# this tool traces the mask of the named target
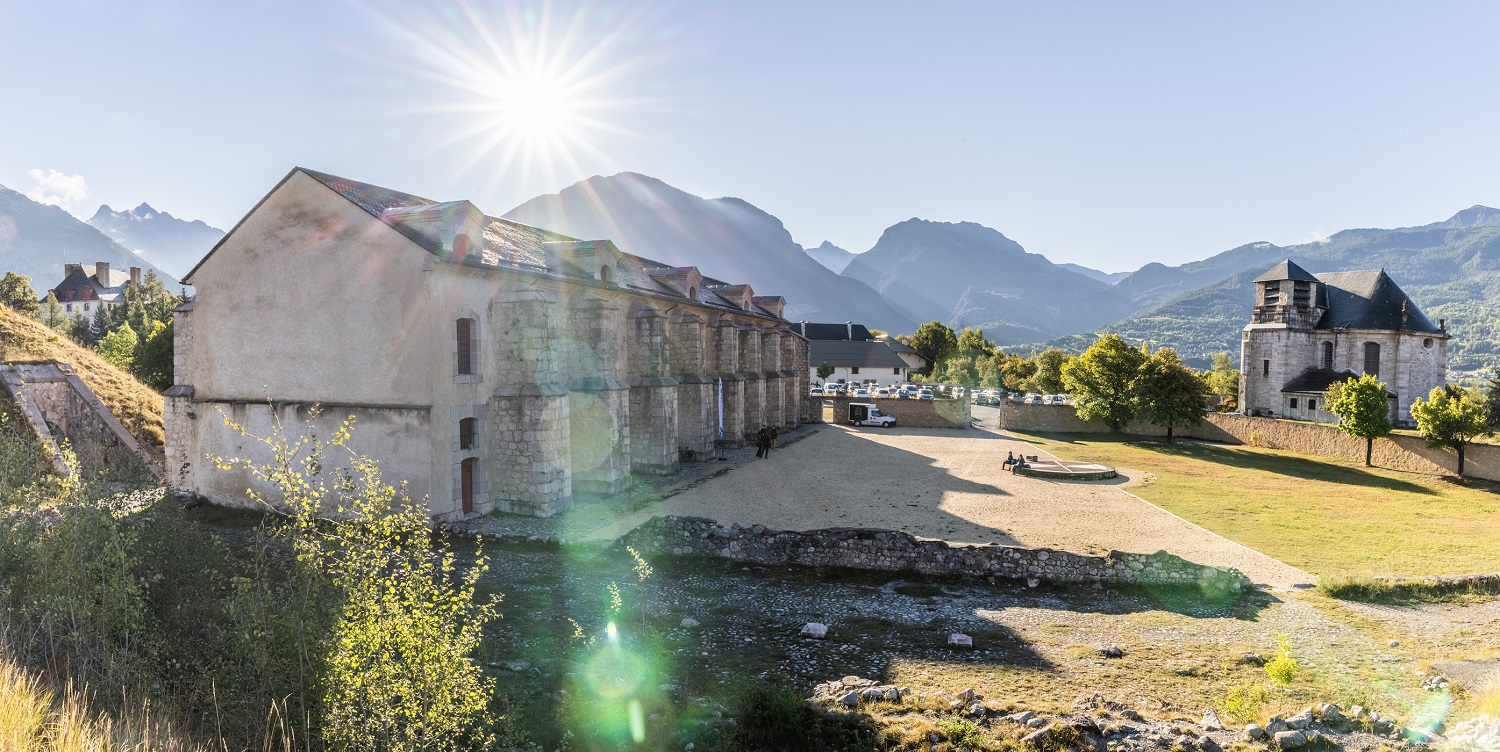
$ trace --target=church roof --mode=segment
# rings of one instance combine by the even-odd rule
[[[1334,329],[1399,330],[1443,334],[1442,330],[1431,322],[1416,305],[1383,270],[1320,273],[1316,279],[1323,283],[1319,303],[1328,309],[1316,328],[1327,330]]]
[[[1256,283],[1262,282],[1290,280],[1295,281],[1318,281],[1315,277],[1287,258],[1282,262],[1264,273],[1255,279]]]
[[[1281,391],[1285,393],[1314,394],[1324,394],[1332,384],[1360,378],[1360,374],[1350,370],[1336,371],[1324,369],[1308,369],[1284,385]],[[1394,393],[1387,392],[1390,397],[1397,397]]]

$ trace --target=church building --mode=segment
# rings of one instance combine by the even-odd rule
[[[1383,270],[1354,271],[1311,274],[1288,259],[1258,277],[1251,321],[1242,331],[1240,409],[1248,415],[1337,422],[1337,416],[1327,412],[1323,397],[1329,385],[1362,375],[1374,374],[1388,386],[1393,423],[1410,424],[1412,402],[1447,382],[1446,349],[1449,336],[1441,319],[1435,326]]]
[[[675,474],[682,462],[705,461],[725,446],[741,446],[763,427],[791,428],[807,420],[807,341],[782,318],[786,299],[706,276],[695,267],[673,267],[621,251],[610,240],[581,240],[485,214],[468,201],[441,202],[297,167],[254,207],[185,278],[197,293],[174,314],[175,384],[165,393],[167,467],[181,489],[225,505],[247,504],[246,488],[262,486],[246,469],[219,470],[209,457],[268,460],[266,444],[255,441],[282,426],[288,434],[330,437],[353,416],[352,449],[379,462],[383,477],[444,520],[495,510],[549,516],[570,507],[576,494],[613,494],[625,488],[632,474]]]

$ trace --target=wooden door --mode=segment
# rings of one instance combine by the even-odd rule
[[[461,461],[461,509],[466,514],[474,512],[474,470],[476,459],[471,458]]]

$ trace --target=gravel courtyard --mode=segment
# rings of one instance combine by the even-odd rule
[[[957,543],[987,543],[1054,548],[1084,554],[1099,554],[1112,549],[1148,553],[1163,549],[1197,563],[1238,568],[1254,581],[1280,589],[1315,581],[1313,576],[1223,538],[1133,496],[1124,489],[1139,481],[1141,471],[1119,467],[1121,479],[1101,482],[1062,482],[1016,476],[1001,468],[1007,453],[1046,455],[1035,447],[990,428],[959,430],[905,428],[883,429],[830,425],[793,444],[662,501],[647,505],[592,532],[589,537],[613,538],[657,515],[687,515],[711,518],[725,524],[762,524],[776,529],[805,530],[834,527],[885,528]]]

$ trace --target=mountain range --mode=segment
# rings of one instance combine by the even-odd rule
[[[1418,227],[1344,230],[1316,242],[1285,246],[1255,241],[1176,267],[1151,262],[1130,273],[1107,273],[1030,252],[995,229],[970,222],[939,222],[915,217],[888,227],[870,250],[855,254],[826,241],[815,247],[801,247],[776,217],[739,198],[702,198],[645,175],[625,172],[610,176],[596,176],[526,202],[505,214],[507,218],[585,239],[609,238],[626,251],[674,266],[696,265],[705,275],[733,283],[750,283],[758,294],[785,295],[788,319],[824,322],[854,321],[892,332],[913,332],[919,322],[938,320],[954,328],[975,326],[1013,352],[1052,346],[1079,352],[1103,331],[1178,349],[1187,363],[1201,367],[1219,350],[1235,353],[1252,304],[1254,276],[1287,257],[1313,273],[1384,268],[1432,320],[1444,320],[1452,335],[1448,361],[1454,377],[1472,377],[1495,367],[1500,359],[1500,210],[1475,205],[1447,219]],[[202,222],[179,219],[145,204],[120,212],[103,205],[88,223],[0,185],[0,267],[31,275],[39,292],[55,283],[64,261],[153,268],[171,287],[179,284],[172,273],[190,266],[224,234]]]
[[[0,185],[0,272],[13,271],[30,276],[34,287],[40,295],[61,281],[64,262],[92,264],[98,261],[108,261],[116,270],[137,266],[145,270],[154,269],[170,290],[181,285],[177,278],[59,207],[39,203],[16,191]]]
[[[732,283],[749,283],[758,295],[780,295],[787,298],[786,318],[793,321],[856,321],[871,327],[898,332],[914,331],[916,322],[861,281],[836,274],[812,258],[791,236],[779,219],[738,198],[705,199],[673,187],[657,179],[627,171],[608,177],[595,176],[553,193],[524,202],[503,217],[582,239],[611,239],[621,250],[673,266],[697,266],[704,275]]]
[[[135,208],[117,212],[103,204],[87,223],[125,247],[148,259],[157,266],[176,276],[184,275],[225,235],[224,231],[208,225],[200,220],[187,221],[157,210],[144,202]]]

